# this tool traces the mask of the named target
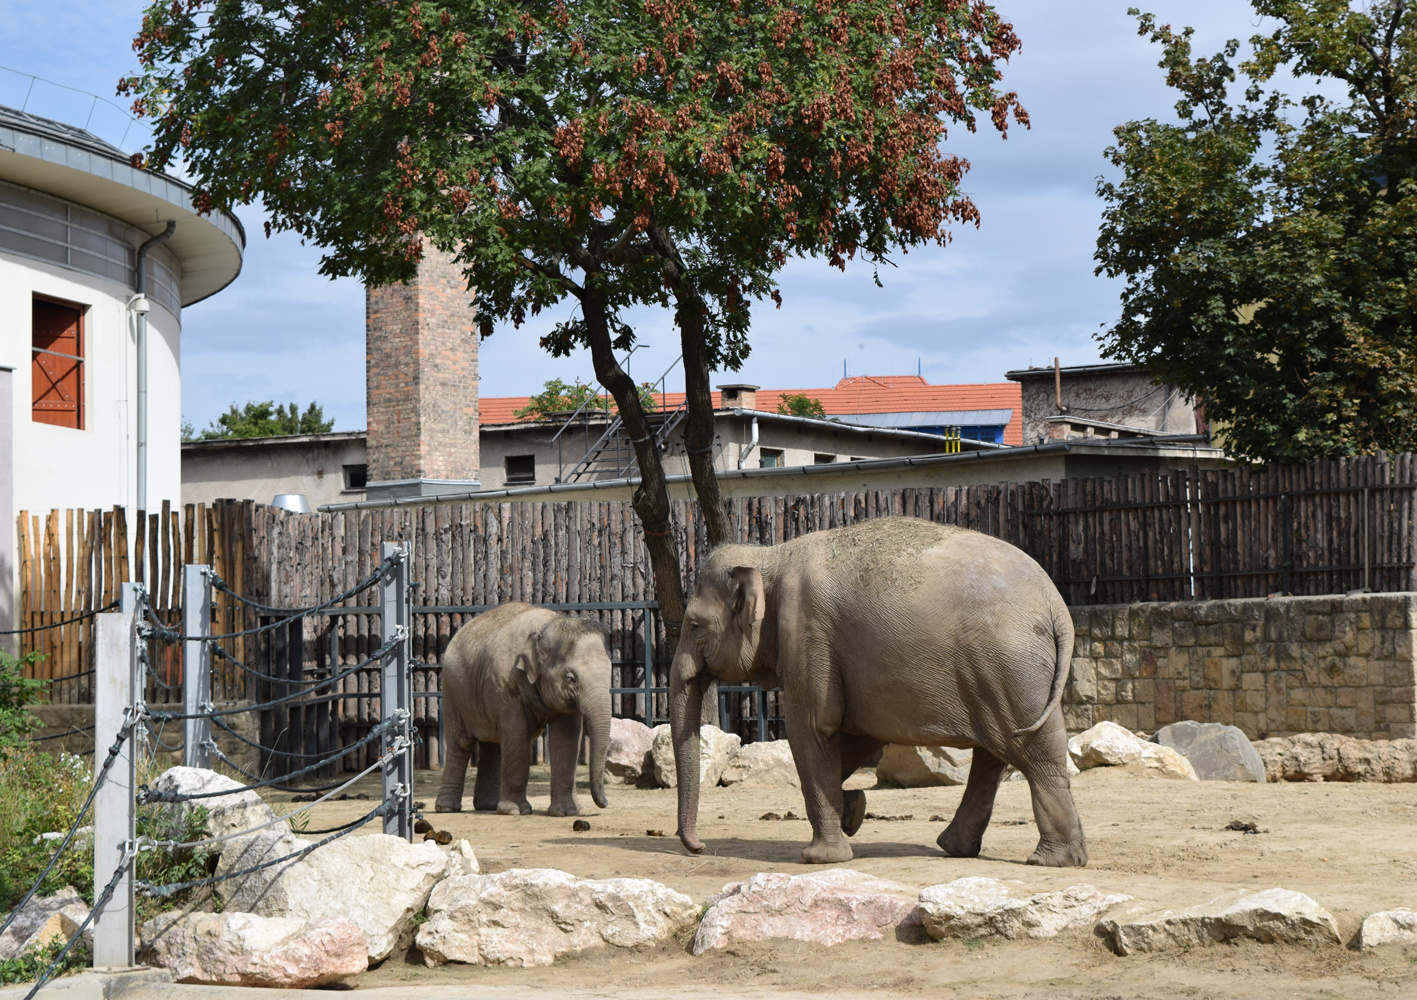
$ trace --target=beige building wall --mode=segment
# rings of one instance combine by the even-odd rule
[[[1061,368],[1061,398],[1069,416],[1154,430],[1170,434],[1191,434],[1197,431],[1194,403],[1173,387],[1154,385],[1149,369],[1128,365]],[[1022,384],[1023,444],[1030,445],[1048,438],[1048,418],[1059,415],[1053,368],[1038,368],[1008,373],[1007,377]]]
[[[304,493],[312,507],[364,499],[364,490],[346,488],[346,467],[362,474],[367,464],[364,432],[338,432],[324,435],[185,443],[182,447],[182,500],[183,504],[212,503],[219,499],[251,500],[269,505],[278,493]]]

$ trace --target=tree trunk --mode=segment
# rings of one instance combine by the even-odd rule
[[[661,457],[634,382],[615,360],[604,299],[588,290],[581,300],[595,372],[600,383],[608,389],[615,400],[638,459],[641,481],[632,498],[632,506],[640,521],[650,555],[656,597],[669,648],[677,648],[685,607],[682,574],[676,545],[670,531],[670,503]]]

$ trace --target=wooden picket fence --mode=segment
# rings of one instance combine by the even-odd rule
[[[730,517],[740,541],[769,544],[875,517],[909,515],[976,529],[1015,543],[1039,561],[1071,604],[1203,599],[1417,589],[1417,459],[1407,454],[1316,462],[1303,466],[1172,473],[1050,483],[882,490],[731,500]],[[375,570],[384,541],[410,541],[413,548],[415,693],[437,692],[440,655],[471,609],[514,600],[540,604],[653,601],[649,559],[633,513],[627,501],[444,504],[300,515],[248,502],[137,513],[130,528],[122,510],[20,515],[21,628],[49,624],[109,605],[125,578],[148,581],[158,618],[179,621],[181,566],[206,562],[242,597],[276,608],[309,607],[342,592]],[[314,678],[362,661],[380,644],[376,600],[367,593],[305,624],[277,649],[269,636],[231,640],[228,653],[269,673],[277,660]],[[59,679],[51,696],[68,703],[89,701],[92,621],[21,637],[47,654],[36,674]],[[669,659],[655,615],[641,608],[595,611],[611,628],[622,687],[644,683],[643,669]],[[346,741],[378,721],[378,672],[371,668],[343,681],[332,724]],[[672,529],[688,584],[709,547],[695,501],[673,502]],[[219,594],[213,632],[233,632],[273,618]],[[236,665],[216,659],[212,689],[216,699],[260,696]],[[149,693],[158,701],[181,677],[178,651],[155,641],[151,654],[160,689]],[[439,714],[435,697],[418,698],[417,723],[432,737]]]

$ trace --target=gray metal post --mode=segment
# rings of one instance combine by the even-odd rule
[[[184,722],[184,766],[208,769],[210,764],[211,723],[208,717],[190,718],[193,714],[201,713],[211,700],[211,650],[209,642],[191,638],[184,640],[183,657],[183,713],[189,716]],[[209,568],[203,565],[186,565],[184,569],[183,634],[187,636],[209,636],[211,632],[211,585]]]
[[[383,817],[383,832],[413,841],[413,795],[411,641],[412,609],[409,584],[410,545],[385,542],[380,556],[385,560],[396,558],[394,566],[381,582],[382,644],[395,643],[383,659],[381,682],[381,715],[384,722],[393,722],[393,732],[384,735],[382,746],[385,755],[398,751],[383,767],[383,800],[394,802],[395,808]]]
[[[135,838],[136,740],[126,739],[95,800],[93,852],[96,888],[101,889],[120,866],[126,866],[126,872],[107,904],[94,910],[93,931],[93,959],[95,967],[124,967],[134,965],[133,851]],[[97,615],[95,640],[95,764],[100,766],[120,733],[132,718],[138,692],[137,613],[129,611]],[[124,585],[124,605],[136,607],[138,590],[131,592],[132,585]]]

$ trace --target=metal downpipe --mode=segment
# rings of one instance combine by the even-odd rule
[[[137,356],[136,395],[136,509],[147,510],[148,450],[148,368],[147,345],[147,308],[137,313],[136,352]],[[146,259],[151,248],[168,240],[175,232],[175,221],[169,220],[163,232],[146,240],[138,248],[136,256],[136,294],[129,308],[140,299],[147,299]]]

